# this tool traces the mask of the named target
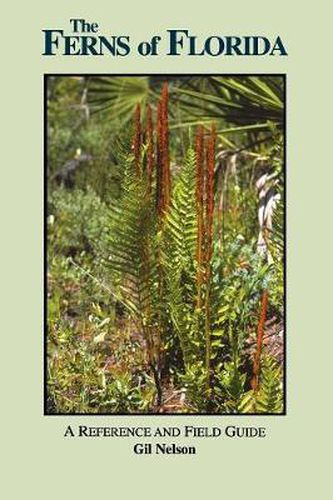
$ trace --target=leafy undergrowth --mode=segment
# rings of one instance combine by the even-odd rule
[[[100,282],[96,281],[79,267],[71,257],[56,257],[52,260],[48,276],[48,313],[47,368],[48,388],[47,409],[48,413],[82,413],[86,414],[103,413],[195,413],[206,411],[204,391],[205,377],[196,371],[183,376],[175,373],[163,379],[162,400],[158,405],[156,387],[146,355],[146,346],[144,337],[133,321],[129,320],[121,304],[106,293]],[[266,323],[264,343],[268,355],[280,361],[277,377],[273,389],[281,394],[283,350],[282,326],[273,315]],[[265,412],[266,407],[256,406],[250,390],[245,392],[238,411],[255,412]],[[249,361],[253,358],[256,342],[254,331],[247,339],[245,350]],[[235,413],[230,396],[230,406],[224,404],[215,412]],[[282,409],[281,395],[273,403],[273,409]],[[91,264],[88,257],[84,254],[80,256],[83,265]],[[272,398],[271,384],[267,398]]]
[[[115,305],[111,302],[105,302],[105,297],[99,302],[91,302],[91,296],[97,299],[101,292],[99,286],[92,284],[90,278],[86,280],[82,273],[78,273],[69,260],[55,261],[48,276],[49,288],[48,372],[48,408],[49,412],[72,413],[96,413],[147,412],[152,405],[154,398],[154,384],[147,370],[147,363],[144,357],[143,340],[135,329],[135,325],[118,316],[115,322]]]

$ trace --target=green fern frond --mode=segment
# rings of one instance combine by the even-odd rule
[[[267,413],[280,414],[283,410],[283,394],[282,373],[282,369],[274,357],[265,355],[262,360],[261,372],[260,377],[259,392],[256,393],[252,390],[245,393],[242,398],[238,410],[241,413]]]
[[[255,413],[256,409],[256,401],[254,392],[251,390],[247,392],[242,396],[238,409],[239,413],[246,414],[251,413]]]
[[[283,396],[282,369],[274,357],[265,355],[263,358],[262,362],[259,386],[259,391],[256,397],[256,412],[261,413],[274,413],[278,414],[283,412]]]
[[[176,180],[170,209],[166,217],[163,234],[162,257],[163,267],[166,279],[168,309],[174,328],[178,335],[184,358],[185,364],[189,367],[202,347],[198,333],[198,319],[195,312],[196,276],[195,256],[196,252],[197,222],[195,194],[195,154],[190,148],[181,171]]]
[[[197,223],[195,197],[195,156],[194,152],[191,148],[188,152],[185,162],[176,182],[173,192],[171,207],[166,219],[165,237],[168,247],[165,252],[165,261],[167,266],[179,271],[185,269],[189,263],[194,265],[197,228]]]
[[[156,280],[157,268],[156,257],[155,230],[156,224],[154,207],[152,201],[147,198],[147,191],[144,179],[135,177],[133,173],[133,165],[125,165],[124,179],[122,187],[122,196],[111,209],[110,223],[109,260],[109,265],[119,278],[121,295],[124,301],[135,316],[146,322],[149,321],[149,308],[153,299],[152,296],[154,289],[153,285]]]

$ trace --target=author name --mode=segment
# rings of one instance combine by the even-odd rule
[[[139,443],[134,446],[133,450],[135,454],[140,455],[154,455],[152,454],[160,455],[158,454],[165,455],[196,455],[196,446],[185,446],[177,445],[174,443],[167,444],[165,443],[159,443],[155,444],[149,443]]]

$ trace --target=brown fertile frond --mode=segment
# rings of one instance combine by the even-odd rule
[[[169,137],[168,114],[168,85],[166,82],[163,86],[160,100],[158,104],[157,117],[157,169],[158,173],[157,178],[158,178],[157,201],[158,210],[161,215],[167,210],[170,204],[171,188],[170,160],[169,157]]]
[[[210,300],[211,264],[213,241],[213,226],[214,204],[214,181],[215,159],[216,135],[215,125],[213,123],[210,135],[207,142],[206,157],[206,181],[205,185],[206,191],[206,237],[205,260],[206,273],[205,276],[206,286],[205,309],[205,328],[206,350],[207,389],[210,396],[212,395],[212,382],[211,359],[211,343],[210,320]]]
[[[160,100],[157,107],[157,121],[156,125],[157,131],[157,160],[156,164],[157,174],[156,176],[157,180],[157,205],[158,213],[161,215],[164,209],[164,201],[163,178],[163,155],[162,132],[162,106]]]
[[[137,104],[135,111],[135,126],[133,142],[134,161],[137,175],[140,175],[141,171],[141,154],[142,140],[141,117],[141,109],[140,104]]]
[[[253,369],[253,376],[251,382],[251,384],[253,391],[257,392],[259,388],[260,363],[262,348],[265,324],[267,315],[268,303],[268,291],[266,288],[263,292],[261,304],[260,316],[258,324],[257,333],[257,337],[256,350],[254,358]]]
[[[154,162],[154,143],[153,130],[153,126],[152,109],[149,103],[147,106],[147,122],[146,129],[147,151],[147,176],[148,180],[149,192],[151,191],[152,175],[153,168]]]
[[[170,202],[171,188],[170,168],[169,147],[169,135],[168,112],[168,107],[169,95],[168,84],[164,83],[162,91],[162,104],[163,126],[163,150],[164,174],[164,179],[165,201],[165,210],[169,207]]]
[[[214,201],[214,179],[215,159],[216,137],[216,131],[215,124],[213,124],[210,135],[207,142],[206,161],[206,239],[206,258],[207,268],[209,267],[212,255],[213,227]]]

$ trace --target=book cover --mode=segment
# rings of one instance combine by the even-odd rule
[[[251,498],[280,498],[282,486],[307,498],[328,493],[329,387],[329,326],[324,322],[330,296],[329,189],[330,78],[329,7],[324,1],[301,8],[283,1],[273,6],[263,2],[226,4],[214,1],[206,5],[171,1],[118,4],[82,2],[74,6],[61,0],[54,6],[35,1],[16,10],[8,3],[4,22],[3,131],[5,156],[3,162],[3,310],[2,411],[6,497],[90,498],[95,495],[154,497],[185,495],[197,498],[209,493]]]

